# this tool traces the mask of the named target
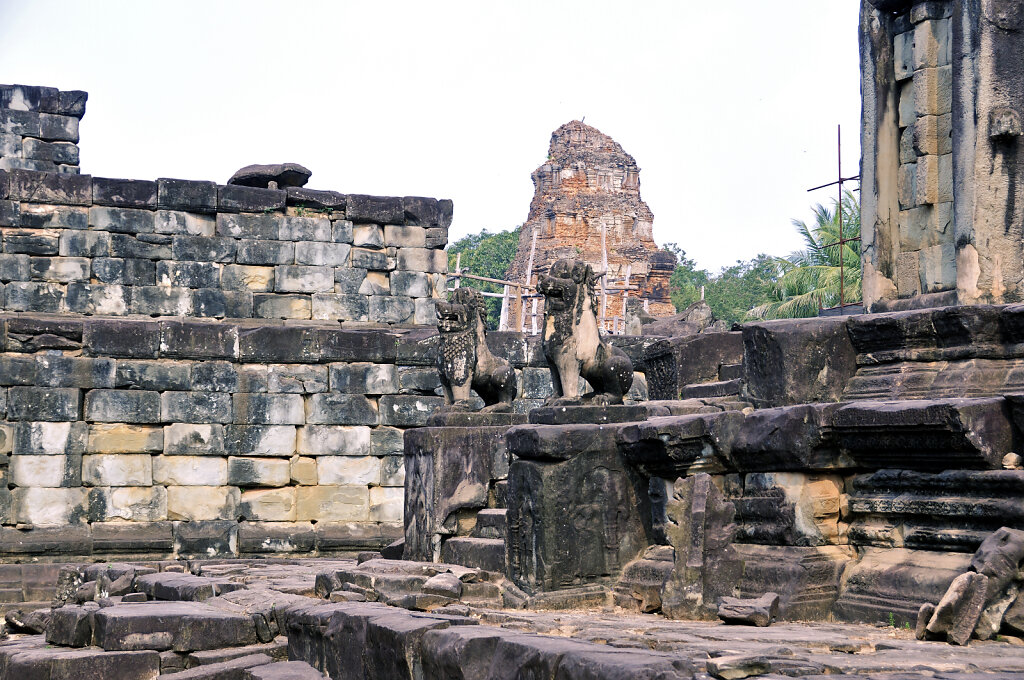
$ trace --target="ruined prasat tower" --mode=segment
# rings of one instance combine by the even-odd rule
[[[552,132],[547,161],[533,172],[534,194],[527,219],[521,229],[517,253],[507,275],[508,280],[534,284],[538,276],[547,272],[553,262],[562,258],[580,258],[602,272],[607,266],[609,284],[621,288],[627,280],[635,289],[628,293],[645,301],[648,313],[655,317],[674,314],[675,310],[669,298],[668,282],[675,265],[674,256],[658,248],[653,239],[653,214],[640,195],[640,171],[634,158],[609,136],[580,121],[570,121]],[[605,328],[612,329],[614,317],[624,318],[624,292],[617,290],[606,295]],[[532,306],[522,314],[517,299],[510,306],[508,328],[519,329],[521,319],[529,329]],[[538,307],[538,319],[544,312]]]
[[[973,304],[1016,300],[1020,263],[1016,162],[1024,58],[1017,1],[869,1],[861,9],[864,88],[863,238],[867,304],[883,313],[745,323],[737,331],[670,323],[634,336],[600,333],[600,259],[591,258],[601,224],[652,269],[630,272],[638,293],[660,291],[648,211],[638,197],[634,162],[606,137],[576,122],[556,132],[551,163],[540,168],[530,224],[553,233],[536,289],[544,299],[542,333],[486,332],[484,297],[463,286],[444,302],[450,201],[416,197],[381,197],[306,189],[307,170],[293,164],[244,168],[223,186],[210,181],[109,179],[80,174],[77,140],[86,95],[36,87],[0,85],[0,473],[0,678],[243,680],[511,678],[725,680],[753,677],[990,680],[1024,675],[1024,304]]]

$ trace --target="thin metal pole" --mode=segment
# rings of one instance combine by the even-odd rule
[[[838,197],[837,210],[839,229],[839,241],[840,277],[840,315],[845,315],[845,297],[844,248],[844,240],[845,236],[843,228],[842,200],[843,196],[843,184],[841,152],[841,125],[837,125],[837,155],[838,177]]]

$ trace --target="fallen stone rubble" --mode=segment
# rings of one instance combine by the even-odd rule
[[[989,641],[971,640],[967,648],[917,639],[911,629],[851,624],[775,622],[769,627],[724,625],[705,621],[670,621],[661,616],[629,613],[610,606],[558,612],[502,608],[503,579],[497,574],[451,565],[385,560],[372,553],[355,560],[296,560],[286,564],[233,561],[192,565],[192,572],[156,571],[150,566],[119,564],[64,567],[59,578],[61,588],[51,608],[8,614],[9,639],[0,642],[0,678],[67,680],[147,680],[161,676],[183,680],[304,680],[308,678],[358,679],[447,678],[498,680],[529,677],[574,680],[605,678],[673,679],[828,676],[834,678],[977,680],[1024,677],[1024,639],[1002,636]],[[725,600],[723,613],[756,624],[771,620],[775,597],[759,602]],[[88,583],[109,584],[131,582],[127,593],[115,595]],[[990,558],[971,574],[988,577]],[[78,601],[91,588],[99,599]]]

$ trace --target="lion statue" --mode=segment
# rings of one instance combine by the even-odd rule
[[[553,263],[548,274],[540,277],[537,290],[545,297],[544,310],[543,349],[552,374],[554,394],[548,401],[548,405],[566,405],[584,402],[602,405],[621,404],[633,381],[633,368],[631,360],[622,350],[604,341],[600,337],[595,283],[603,274],[596,275],[591,267],[582,261],[561,259]],[[595,391],[579,396],[579,380],[581,376],[593,387]]]
[[[510,412],[517,393],[517,383],[514,370],[509,362],[492,354],[486,343],[486,310],[484,298],[477,289],[461,287],[452,292],[449,302],[439,301],[435,303],[439,340],[439,348],[437,362],[445,398],[441,411],[460,411],[471,410],[471,390],[475,390],[484,402],[483,412]]]

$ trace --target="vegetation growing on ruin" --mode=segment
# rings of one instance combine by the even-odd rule
[[[448,272],[455,272],[458,256],[461,252],[460,265],[464,273],[491,278],[504,279],[515,256],[518,244],[520,227],[507,231],[491,232],[485,229],[478,233],[468,235],[450,244],[448,248]],[[489,328],[493,330],[498,328],[501,304],[501,299],[489,297],[487,301]],[[503,293],[503,287],[494,283],[479,281],[464,281],[464,284],[488,292]]]

